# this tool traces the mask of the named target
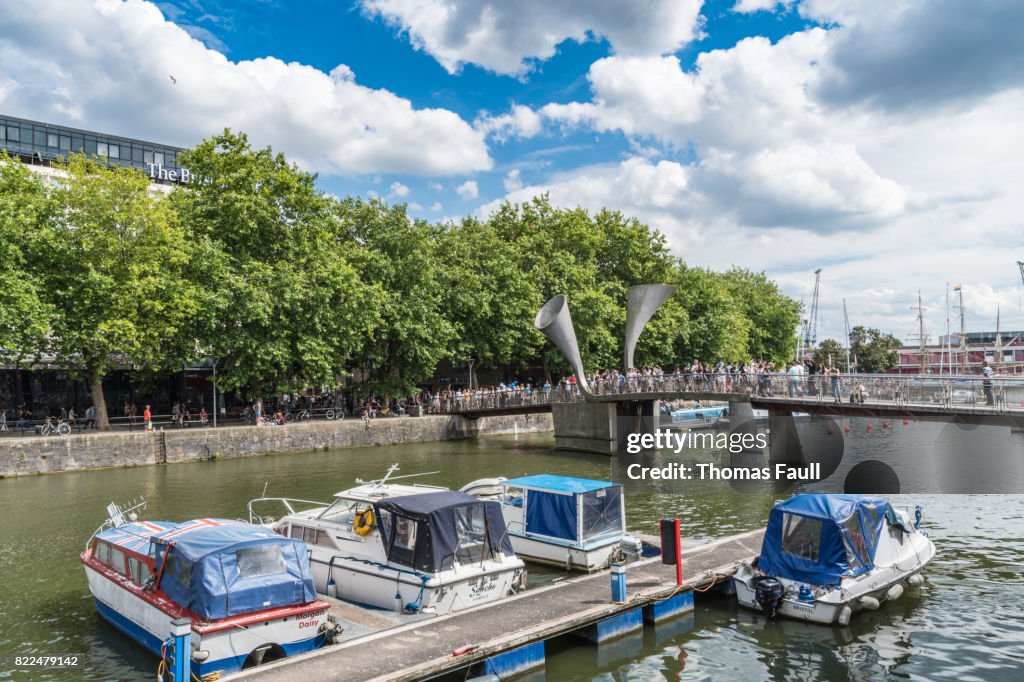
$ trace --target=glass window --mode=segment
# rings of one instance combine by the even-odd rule
[[[115,144],[108,144],[108,157],[111,159],[120,159],[120,146]]]
[[[123,551],[118,548],[112,546],[110,549],[110,558],[109,565],[115,570],[123,573],[125,570],[125,559]]]
[[[143,150],[143,163],[150,164],[154,163],[154,154],[152,150]]]
[[[0,125],[0,142],[5,141],[6,139],[6,126]]]
[[[103,542],[97,542],[95,546],[95,552],[94,552],[96,560],[105,564],[109,564],[110,549],[109,545]]]
[[[73,135],[71,139],[72,151],[76,153],[81,153],[84,149],[84,138],[80,136]]]
[[[489,555],[483,504],[477,504],[456,508],[455,513],[455,523],[458,542],[456,550],[456,559],[459,563],[468,564],[479,562]]]
[[[32,144],[37,147],[46,147],[46,138],[47,136],[45,130],[37,129],[33,131]]]
[[[783,552],[814,563],[818,562],[820,554],[820,540],[822,525],[820,520],[799,516],[794,514],[784,513],[783,534],[781,548]]]
[[[70,151],[71,147],[71,137],[67,135],[61,135],[59,138],[59,148],[63,151]]]
[[[400,549],[411,550],[415,548],[417,529],[417,525],[415,521],[409,518],[402,516],[396,516],[395,531],[394,547]]]
[[[161,152],[155,152],[153,155],[154,163],[158,166],[164,166],[164,154]]]
[[[128,559],[129,575],[134,582],[141,585],[143,581],[141,578],[141,569],[142,563],[137,557],[129,557]]]
[[[131,149],[132,153],[132,161],[137,162],[142,162],[143,151],[141,147],[137,145],[132,145]]]
[[[55,148],[58,147],[59,141],[59,137],[57,133],[47,133],[47,146]]]
[[[105,142],[98,142],[96,145],[96,155],[103,157],[108,157],[109,155],[108,144]]]
[[[145,585],[148,581],[150,577],[150,569],[148,565],[144,562],[139,561],[139,579],[138,581],[140,585]]]
[[[303,536],[305,528],[303,526],[299,526],[292,524],[290,528],[290,537],[294,539],[303,539]]]
[[[98,147],[96,139],[84,138],[84,152],[90,156],[94,156],[98,154]]]
[[[240,575],[244,578],[285,572],[285,565],[280,545],[275,544],[236,550],[235,555]]]
[[[848,552],[851,568],[856,568],[862,565],[869,563],[870,558],[867,546],[861,526],[859,515],[856,512],[843,522],[843,527],[845,531]]]
[[[582,506],[583,514],[581,539],[590,539],[619,534],[623,533],[622,510],[622,487],[617,486],[608,488],[604,488],[589,492],[582,495]]]
[[[20,129],[16,127],[7,127],[7,137],[9,141],[17,142],[20,141]]]

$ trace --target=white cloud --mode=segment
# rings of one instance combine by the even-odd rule
[[[778,5],[786,8],[790,8],[795,0],[737,0],[731,11],[739,13],[752,13],[760,11],[773,11]]]
[[[461,198],[465,200],[476,199],[479,195],[479,189],[476,181],[469,180],[456,187],[456,191]]]
[[[430,206],[429,210],[436,213],[442,211],[443,207],[441,203],[439,202],[435,202]]]
[[[450,73],[457,73],[464,64],[471,63],[501,74],[522,75],[531,69],[530,60],[546,60],[554,55],[558,44],[568,39],[581,42],[598,37],[606,38],[617,54],[665,54],[675,51],[699,35],[699,16],[702,0],[624,0],[581,3],[575,0],[520,0],[516,2],[501,2],[497,0],[362,0],[363,7],[369,14],[382,17],[408,34],[413,45],[434,57]]]
[[[271,57],[233,62],[165,19],[155,6],[141,0],[54,0],[43,3],[27,0],[13,0],[4,4],[4,19],[0,26],[0,69],[5,75],[0,90],[0,109],[10,114],[186,146],[228,127],[247,132],[255,145],[272,145],[306,168],[329,174],[351,175],[394,172],[424,175],[456,174],[489,169],[492,165],[483,134],[449,110],[414,108],[407,99],[357,84],[351,70],[342,64],[327,74],[312,67]]]
[[[505,142],[511,139],[520,139],[533,137],[542,130],[542,118],[539,114],[528,107],[520,105],[514,105],[509,113],[496,116],[481,115],[475,123],[473,127],[500,142]]]
[[[389,187],[389,196],[396,198],[404,198],[409,194],[410,188],[395,180]]]
[[[523,185],[520,176],[520,169],[513,169],[506,174],[503,182],[503,186],[506,192],[512,192],[520,189]]]

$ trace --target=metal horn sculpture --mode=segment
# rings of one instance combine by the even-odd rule
[[[584,369],[566,297],[560,294],[547,301],[538,313],[534,322],[535,328],[542,332],[567,358],[575,372],[577,379],[577,385],[584,396],[589,399],[593,397],[586,380]]]
[[[627,371],[633,367],[633,358],[636,344],[645,326],[663,303],[674,294],[678,287],[674,285],[654,284],[631,286],[628,293],[627,316],[625,331],[624,364],[623,371]]]

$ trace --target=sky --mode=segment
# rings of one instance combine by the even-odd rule
[[[917,292],[923,299],[926,332],[934,342],[946,329],[946,289],[961,284],[967,330],[1004,330],[1024,330],[1024,287],[1016,264],[1024,255],[1024,3],[1014,0],[371,0],[4,0],[0,29],[0,113],[186,147],[227,127],[245,132],[255,146],[271,146],[317,176],[323,191],[406,204],[411,215],[435,222],[489,214],[504,201],[522,202],[545,192],[556,206],[619,210],[665,233],[671,250],[689,265],[721,270],[737,266],[768,274],[786,293],[810,306],[816,270],[821,269],[817,339],[844,337],[843,301],[851,324],[872,326],[906,340],[918,331]],[[951,326],[960,327],[954,298]]]

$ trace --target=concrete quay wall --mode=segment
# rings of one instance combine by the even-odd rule
[[[483,417],[472,421],[459,416],[440,416],[381,418],[372,420],[369,429],[358,418],[339,421],[314,421],[281,426],[166,429],[152,432],[75,434],[70,436],[22,437],[0,438],[0,477],[26,475],[87,469],[172,463],[228,457],[256,456],[277,453],[311,451],[347,447],[468,439],[483,435],[552,431],[551,414]]]

